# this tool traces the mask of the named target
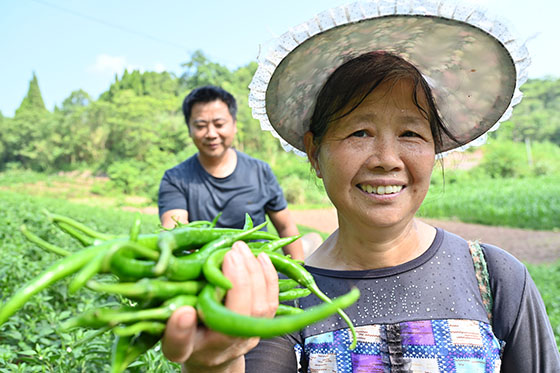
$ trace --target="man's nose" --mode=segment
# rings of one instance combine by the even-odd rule
[[[217,130],[215,126],[211,124],[207,127],[206,137],[208,137],[213,138],[217,136]]]

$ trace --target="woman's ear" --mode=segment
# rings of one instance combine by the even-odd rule
[[[314,143],[313,138],[313,134],[309,131],[307,131],[304,136],[304,143],[305,149],[308,159],[316,173],[317,178],[322,178],[319,167],[317,157],[318,150],[318,146]]]

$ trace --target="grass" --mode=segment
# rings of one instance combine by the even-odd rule
[[[557,345],[560,346],[560,292],[557,290],[560,289],[560,260],[555,263],[542,265],[531,265],[527,264],[528,269],[543,299],[556,339]]]
[[[540,230],[560,230],[560,175],[552,176],[530,177],[517,179],[470,178],[457,181],[448,181],[444,186],[440,183],[432,186],[418,214],[422,217],[444,219],[454,219],[464,222],[498,226],[504,226]]]

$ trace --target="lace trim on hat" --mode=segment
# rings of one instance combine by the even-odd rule
[[[509,52],[515,64],[517,81],[513,97],[507,109],[494,126],[487,131],[496,131],[500,124],[511,117],[513,107],[521,101],[523,95],[519,88],[527,80],[530,58],[526,45],[526,41],[522,41],[512,33],[513,27],[506,21],[492,16],[478,4],[460,3],[437,0],[387,0],[371,1],[358,1],[354,3],[333,8],[322,12],[310,20],[294,27],[279,37],[272,40],[262,47],[258,60],[259,66],[250,84],[249,105],[252,109],[252,114],[254,118],[260,121],[262,130],[268,131],[279,140],[284,150],[291,151],[300,156],[305,156],[305,153],[288,144],[276,131],[271,124],[267,115],[265,99],[267,88],[273,73],[282,60],[294,49],[299,45],[316,34],[344,24],[356,22],[374,17],[405,14],[436,16],[466,22],[485,31],[500,41]],[[485,134],[466,144],[437,155],[438,159],[454,151],[463,151],[474,146],[479,146],[485,143],[487,139],[487,132]]]

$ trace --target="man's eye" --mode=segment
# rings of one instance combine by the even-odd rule
[[[365,130],[358,130],[360,131],[356,131],[351,134],[351,136],[356,137],[363,137],[367,136],[367,134]]]

